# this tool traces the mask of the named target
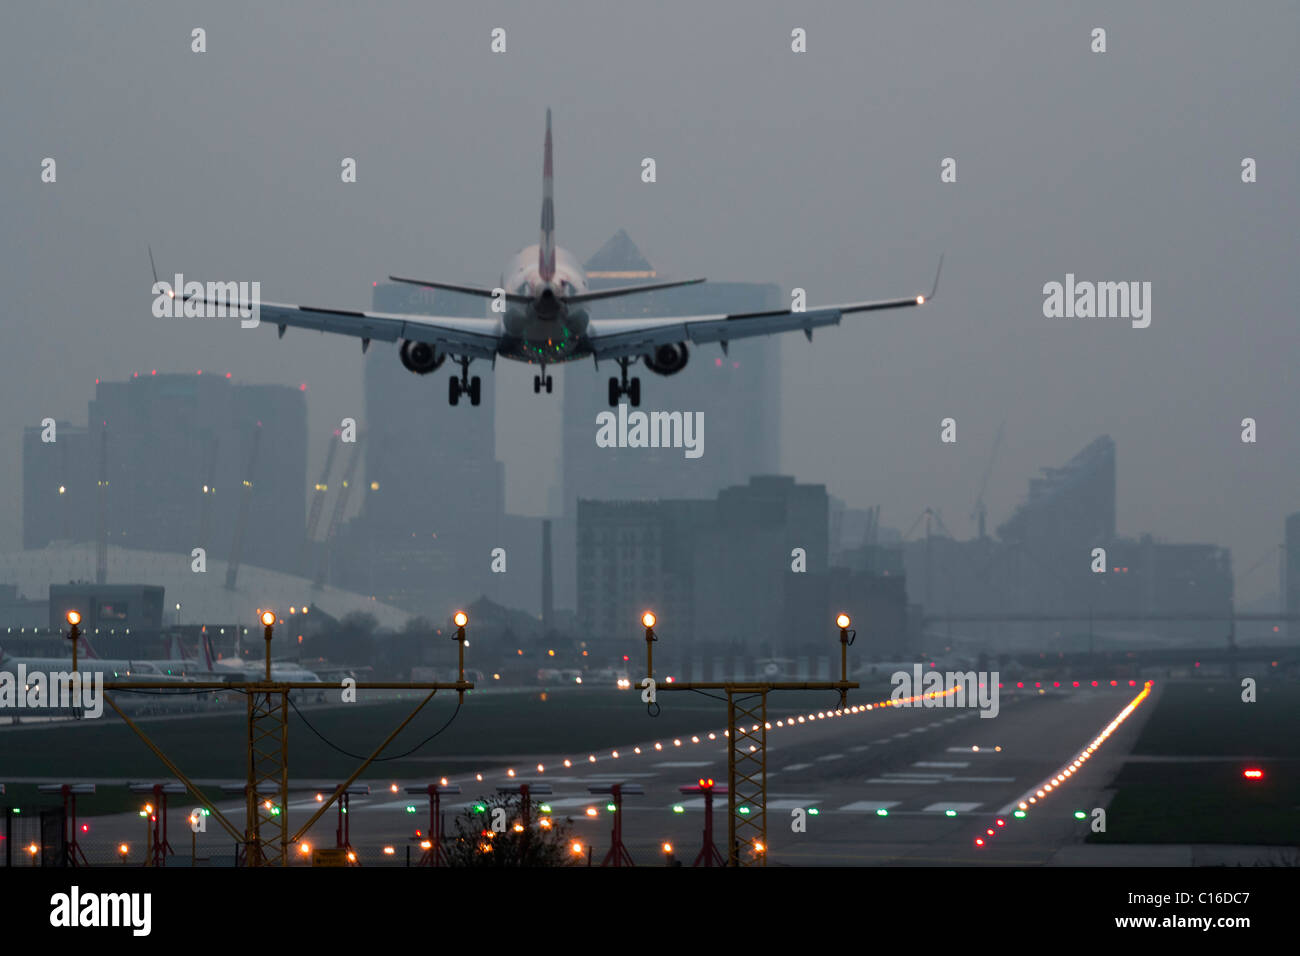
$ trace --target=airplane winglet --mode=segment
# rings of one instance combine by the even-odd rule
[[[937,291],[944,258],[944,254],[941,253],[931,293],[927,298],[927,301],[933,299]]]
[[[151,245],[147,246],[154,282],[157,284],[159,280],[154,259],[152,252]]]

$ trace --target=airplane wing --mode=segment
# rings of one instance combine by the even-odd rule
[[[814,328],[838,324],[844,314],[921,306],[930,300],[937,291],[939,276],[937,271],[932,294],[827,306],[800,312],[781,310],[731,314],[635,319],[593,319],[587,329],[595,359],[612,359],[643,354],[658,346],[688,341],[699,344],[717,342],[723,345],[734,339],[802,330],[810,340]]]
[[[363,352],[372,339],[391,341],[405,339],[434,345],[438,350],[471,357],[491,359],[495,356],[499,339],[497,319],[431,316],[335,309],[263,302],[260,306],[260,322],[276,325],[282,337],[287,326],[353,336],[362,340]],[[206,304],[230,306],[228,302],[203,299]]]

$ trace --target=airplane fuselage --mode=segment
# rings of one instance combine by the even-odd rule
[[[522,250],[508,262],[503,272],[501,287],[509,294],[531,297],[529,303],[506,302],[506,312],[501,316],[499,356],[534,364],[555,364],[585,357],[591,352],[587,336],[589,317],[585,307],[565,305],[564,297],[589,291],[584,271],[572,254],[562,248],[556,248],[555,273],[549,281],[542,278],[539,266],[539,246],[535,244]]]

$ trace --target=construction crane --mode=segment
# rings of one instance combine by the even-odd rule
[[[253,480],[262,431],[262,424],[259,420],[253,434],[252,447],[250,452],[246,474],[241,490],[240,506],[231,556],[228,562],[225,584],[226,590],[234,590],[240,563],[243,539],[246,528],[249,506],[253,488]]]
[[[323,508],[324,500],[327,493],[329,477],[332,471],[334,461],[340,442],[336,440],[342,433],[336,428],[333,433],[334,440],[330,441],[325,463],[313,493],[299,565],[303,569],[304,577],[309,571],[308,562],[309,552]]]
[[[971,520],[977,521],[978,531],[978,539],[983,540],[986,536],[986,509],[984,501],[984,496],[991,473],[1003,436],[1005,419],[998,427],[990,452],[987,464],[983,474],[976,500],[971,513]]]
[[[357,442],[344,474],[340,491],[335,503],[323,547],[317,575],[313,586],[318,589],[323,587],[328,574],[329,559],[348,500],[356,468],[361,458],[361,450],[364,439],[364,434]]]

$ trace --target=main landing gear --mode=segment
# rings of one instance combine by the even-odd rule
[[[640,381],[639,377],[628,378],[628,368],[631,363],[632,359],[626,357],[618,359],[621,370],[621,379],[613,377],[609,378],[608,395],[610,406],[618,406],[621,395],[628,395],[632,407],[640,407]]]
[[[541,367],[541,375],[534,375],[534,393],[539,395],[543,387],[547,394],[551,394],[553,387],[553,380],[552,376],[546,374],[544,364]]]
[[[462,394],[468,394],[472,406],[479,406],[481,399],[481,379],[477,376],[469,379],[468,372],[470,360],[467,356],[457,359],[461,367],[460,378],[453,376],[449,381],[449,404],[453,406],[457,405]]]

